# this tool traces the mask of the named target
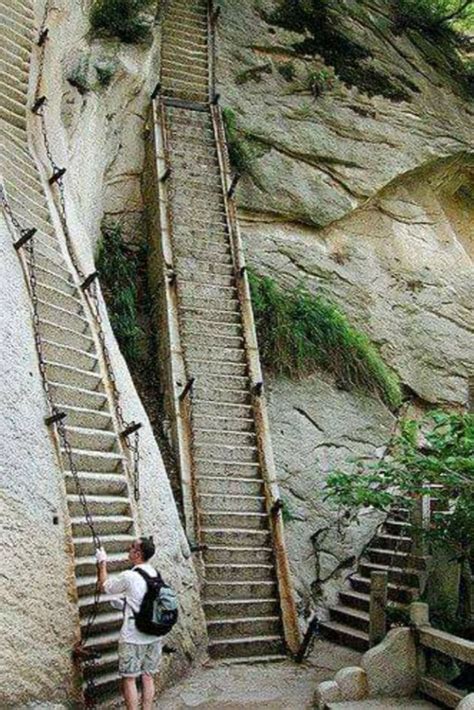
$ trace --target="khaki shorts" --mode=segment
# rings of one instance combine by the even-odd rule
[[[157,672],[160,663],[162,646],[160,641],[144,644],[119,643],[119,675],[123,677],[137,677],[143,674],[153,675]]]

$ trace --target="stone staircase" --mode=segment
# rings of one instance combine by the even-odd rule
[[[124,452],[111,410],[93,317],[88,302],[80,288],[63,240],[53,228],[41,178],[28,142],[27,125],[34,131],[39,130],[39,118],[30,113],[28,95],[29,61],[37,36],[31,0],[0,0],[0,19],[3,27],[0,48],[1,71],[0,76],[1,177],[10,206],[22,228],[37,228],[34,238],[39,324],[46,377],[54,404],[66,414],[65,429],[79,477],[97,531],[108,552],[112,577],[127,567],[127,550],[135,535],[133,514]],[[74,547],[77,594],[81,628],[84,629],[93,604],[96,576],[94,548],[66,452],[61,448],[61,457],[69,515],[69,521]],[[116,686],[117,642],[122,619],[122,613],[112,609],[103,595],[85,647],[100,653],[95,680],[99,693]],[[24,246],[21,253],[28,265],[28,252]]]
[[[390,604],[401,609],[405,608],[419,596],[421,580],[426,563],[426,559],[412,556],[413,537],[411,531],[412,526],[408,519],[409,511],[398,508],[389,515],[382,527],[366,549],[363,559],[360,561],[357,573],[349,577],[350,588],[339,592],[339,604],[329,608],[330,620],[320,622],[319,628],[325,637],[337,643],[363,651],[369,649],[369,628],[370,576],[372,571],[386,571],[388,575],[388,599]]]
[[[208,3],[202,0],[169,0],[163,23],[162,65],[160,79],[167,147],[169,174],[166,186],[178,304],[179,330],[187,378],[194,378],[191,406],[192,452],[194,479],[196,483],[197,521],[204,550],[204,605],[210,642],[209,650],[211,657],[243,662],[284,658],[285,649],[280,600],[271,524],[257,442],[257,431],[239,291],[217,143],[209,101],[208,24]]]

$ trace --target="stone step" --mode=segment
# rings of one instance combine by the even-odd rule
[[[201,24],[207,27],[207,13],[203,10],[190,10],[188,6],[184,7],[175,5],[170,7],[167,17],[170,18],[183,19],[187,19],[192,20]]]
[[[366,594],[358,592],[352,591],[339,591],[339,597],[344,606],[352,607],[352,608],[361,610],[367,612],[369,611],[370,603],[370,594]]]
[[[207,311],[222,310],[232,312],[240,315],[240,305],[238,299],[228,299],[224,301],[220,299],[210,298],[203,298],[189,294],[183,294],[180,298],[180,307],[188,309],[193,308],[203,309]],[[214,349],[210,348],[206,348],[203,353],[199,353],[194,357],[203,359],[216,359]],[[233,358],[219,358],[229,361],[239,361],[237,354],[242,352],[241,350],[228,348]],[[191,345],[189,349],[191,353],[197,349]],[[219,348],[220,351],[225,354],[226,350]],[[213,357],[209,357],[207,353],[209,350]]]
[[[248,391],[250,384],[248,376],[224,375],[209,373],[198,373],[196,376],[196,380],[194,386],[194,392],[198,388],[204,391],[206,388],[237,392]],[[199,399],[202,397],[195,397]]]
[[[171,27],[166,19],[164,29],[164,40],[163,47],[173,47],[176,51],[178,56],[183,48],[189,48],[197,54],[201,54],[204,58],[207,54],[207,32],[197,34],[193,31],[175,25]]]
[[[198,432],[212,430],[220,430],[224,438],[228,431],[232,430],[233,432],[245,434],[247,433],[252,435],[252,441],[255,431],[255,425],[251,410],[247,410],[241,411],[238,417],[233,416],[232,412],[228,412],[223,417],[219,414],[199,414],[196,409],[193,412],[193,422],[195,431]]]
[[[196,263],[191,269],[185,269],[179,265],[177,269],[178,279],[180,283],[186,282],[203,285],[212,280],[216,286],[231,288],[235,288],[235,278],[232,267],[224,267],[232,273],[227,275],[205,271],[196,268]],[[219,333],[211,329],[205,329],[200,333],[219,334]],[[238,337],[232,333],[220,333],[222,335]]]
[[[74,427],[68,421],[65,428],[68,441],[73,448],[100,451],[119,451],[118,440],[116,433],[112,430],[97,429],[93,429],[81,427]]]
[[[208,376],[215,375],[243,376],[247,374],[247,363],[238,363],[226,361],[211,361],[196,357],[190,358],[188,354],[187,358],[187,362],[190,374],[196,377],[205,372]]]
[[[263,579],[252,581],[235,580],[229,581],[225,580],[217,581],[205,580],[204,589],[205,600],[212,600],[216,602],[225,601],[241,601],[248,598],[257,599],[261,599],[276,598],[277,592],[277,584],[276,579]]]
[[[233,278],[235,283],[235,270],[232,264],[223,264],[217,263],[217,264],[204,260],[198,260],[192,256],[187,257],[178,257],[176,260],[176,268],[178,273],[188,273],[192,275],[191,278],[195,278],[204,279],[208,281],[220,278]],[[203,325],[208,322],[205,318],[201,318]]]
[[[130,502],[126,494],[121,496],[101,495],[87,495],[87,505],[89,512],[93,517],[118,516],[122,515],[126,516],[130,515]],[[83,506],[80,497],[75,494],[67,494],[68,507],[71,515],[75,517],[80,516],[83,511]]]
[[[361,576],[370,577],[370,573],[373,571],[386,571],[388,574],[388,578],[389,582],[402,584],[409,587],[415,588],[419,588],[419,579],[420,571],[408,568],[404,569],[400,568],[392,567],[386,565],[363,561],[360,565],[359,570]]]
[[[236,528],[220,527],[208,527],[202,526],[201,529],[204,543],[213,546],[238,546],[267,547],[271,545],[271,538],[269,530],[260,529]]]
[[[361,610],[357,610],[352,607],[346,607],[343,604],[329,607],[330,616],[331,620],[344,625],[349,626],[354,629],[360,630],[368,634],[369,630],[369,613]]]
[[[97,564],[95,555],[75,557],[75,568],[76,576],[86,576],[95,575],[97,572]],[[120,572],[130,568],[130,563],[128,559],[128,553],[124,552],[113,553],[108,552],[107,568],[108,572]],[[123,620],[123,614],[120,614],[120,615]]]
[[[194,237],[186,232],[184,238],[178,241],[174,240],[173,250],[177,260],[185,258],[195,260],[199,265],[204,262],[207,263],[211,262],[215,265],[228,267],[232,267],[232,256],[230,246],[224,251],[216,251],[211,247],[198,243]],[[202,317],[206,317],[206,311],[198,315]]]
[[[204,493],[211,494],[225,495],[229,494],[242,495],[253,495],[260,496],[263,492],[263,481],[258,478],[247,478],[204,476],[200,476],[198,482],[198,489],[200,494]]]
[[[89,325],[84,316],[57,306],[49,302],[38,299],[38,313],[41,320],[56,323],[62,327],[81,333],[88,334],[89,332]]]
[[[64,278],[70,278],[69,271],[66,267],[66,263],[60,254],[55,254],[54,257],[39,253],[37,249],[35,249],[35,261],[37,266],[48,271]],[[27,252],[26,255],[26,260],[29,264],[29,257]]]
[[[221,323],[217,321],[210,320],[210,321],[200,318],[196,318],[194,319],[184,319],[182,325],[182,332],[186,334],[199,332],[202,334],[209,334],[217,336],[236,337],[243,338],[243,333],[241,323]]]
[[[223,461],[195,458],[196,470],[199,476],[210,476],[248,478],[252,478],[261,480],[261,474],[259,464],[250,462],[244,463],[233,461]]]
[[[199,499],[199,507],[202,513],[208,510],[232,512],[247,512],[262,513],[266,512],[265,499],[263,496],[252,496],[226,493],[222,494],[213,494],[201,493]]]
[[[245,363],[246,359],[245,349],[241,348],[237,348],[215,345],[197,345],[193,342],[187,342],[187,338],[184,346],[186,359],[194,360],[198,358],[202,358],[206,360],[224,362]],[[195,299],[196,302],[202,299]]]
[[[247,389],[238,390],[236,389],[228,389],[224,387],[219,387],[210,383],[205,382],[201,385],[196,383],[193,388],[193,396],[200,401],[205,401],[217,403],[232,404],[242,404],[246,405],[251,403],[251,395]]]
[[[94,372],[81,369],[58,362],[45,360],[45,366],[48,379],[55,382],[96,392],[102,392],[104,388],[101,374]]]
[[[77,295],[77,288],[68,273],[64,271],[61,275],[54,271],[52,271],[39,264],[35,264],[37,278],[40,283],[62,291],[66,294],[72,296]]]
[[[386,532],[391,535],[402,536],[409,536],[411,531],[411,524],[404,521],[388,520],[384,523],[383,527]]]
[[[281,633],[281,621],[278,615],[274,616],[270,616],[243,618],[244,617],[209,620],[207,623],[207,628],[210,641],[226,639],[239,639],[250,636],[276,636]]]
[[[179,47],[174,43],[170,41],[163,42],[163,54],[162,52],[163,59],[168,56],[172,57],[177,56],[182,58],[186,57],[190,59],[195,59],[200,62],[205,61],[207,62],[207,53],[203,52],[201,47],[196,48],[196,47],[188,43],[182,42],[179,43]],[[189,110],[188,113],[192,113]]]
[[[273,562],[273,552],[271,548],[267,547],[248,547],[238,546],[234,547],[226,546],[217,546],[209,545],[204,553],[204,558],[206,565],[208,564],[262,564],[271,565]]]
[[[256,446],[256,437],[255,433],[235,430],[233,431],[221,429],[200,429],[196,424],[193,428],[194,434],[194,442],[198,444],[224,444],[231,445],[234,443],[238,446]]]
[[[115,472],[121,470],[125,460],[123,456],[119,453],[77,449],[73,448],[71,453],[75,467],[78,471],[91,472]],[[61,450],[63,459],[64,468],[69,471],[69,461],[64,451]]]
[[[249,404],[243,404],[221,403],[218,409],[218,414],[220,417],[227,418],[232,422],[232,426],[234,426],[234,421],[240,418],[247,420],[252,418],[253,414],[252,406]],[[202,400],[194,397],[192,401],[192,406],[193,416],[213,416],[216,411],[216,403],[208,400]]]
[[[119,635],[119,628],[116,631],[104,633],[91,637],[85,642],[84,647],[87,649],[91,648],[97,650],[101,652],[106,650],[110,650],[116,647],[118,643]]]
[[[67,416],[66,422],[68,426],[81,427],[89,429],[112,430],[113,426],[113,421],[109,411],[100,411],[92,409],[71,406],[61,403],[56,404],[60,410],[65,412]]]
[[[229,348],[233,350],[237,349],[244,350],[244,341],[242,337],[238,336],[228,336],[215,333],[197,333],[188,331],[185,331],[185,339],[188,347],[199,348],[206,348],[210,347],[215,348]],[[242,382],[239,385],[233,389],[240,389]],[[231,382],[225,382],[224,385],[231,385]],[[236,293],[233,297],[237,298]]]
[[[238,580],[239,581],[249,581],[253,582],[268,581],[273,581],[275,577],[275,573],[273,565],[257,564],[250,563],[246,564],[236,564],[230,563],[222,564],[206,563],[205,570],[206,582],[218,581],[222,582]]]
[[[410,537],[384,534],[379,534],[374,539],[374,546],[381,549],[394,550],[405,552],[409,551],[412,544],[412,540]]]
[[[68,346],[76,350],[85,352],[94,356],[95,352],[95,344],[92,338],[86,333],[82,333],[49,321],[43,319],[41,322],[41,336],[46,341],[50,341],[63,346]]]
[[[209,100],[209,92],[203,90],[199,91],[191,84],[186,85],[179,83],[176,81],[163,81],[162,94],[167,97],[179,99],[187,101],[192,101],[196,103],[207,104]]]
[[[372,562],[392,567],[393,566],[400,568],[413,568],[419,570],[425,570],[427,565],[426,559],[418,557],[415,557],[408,552],[405,552],[393,550],[387,550],[383,548],[377,548],[371,547],[366,549],[366,554]]]
[[[93,353],[82,350],[69,345],[55,342],[43,337],[42,342],[43,354],[46,359],[51,362],[61,363],[71,367],[99,374],[99,362],[97,356]],[[41,326],[41,333],[43,336],[43,329]]]
[[[113,535],[119,535],[132,534],[134,523],[133,518],[124,516],[94,516],[94,527],[100,536]],[[89,527],[83,515],[71,518],[72,533],[74,538],[82,538],[90,533]]]
[[[60,382],[50,381],[50,387],[53,397],[56,402],[61,402],[63,406],[68,406],[103,411],[108,412],[108,400],[105,392],[88,390],[80,387],[73,386]]]
[[[402,584],[390,584],[389,582],[387,591],[388,597],[391,600],[406,604],[407,604],[416,599],[419,591],[416,588],[407,586]],[[370,578],[357,575],[352,575],[349,579],[354,590],[365,594],[370,594]]]
[[[102,473],[81,471],[77,474],[81,487],[87,496],[101,495],[124,496],[128,495],[128,486],[127,479],[123,473]],[[75,479],[71,472],[67,471],[65,475],[66,491],[72,494],[77,492]]]
[[[90,636],[91,640],[100,635],[117,631],[120,631],[123,621],[123,612],[118,610],[114,611],[102,612],[96,616],[93,623],[90,628]],[[83,634],[87,626],[87,619],[83,618],[80,623],[81,630]]]
[[[2,7],[0,10],[1,23],[15,41],[21,46],[25,47],[31,51],[32,44],[36,36],[31,22],[13,11],[7,11]]]
[[[49,220],[49,212],[41,194],[36,190],[25,190],[23,186],[17,185],[16,180],[10,185],[10,200],[15,208],[26,215],[27,214],[35,226],[42,229],[46,233],[54,237],[54,231]]]
[[[319,628],[323,636],[338,644],[348,646],[360,651],[366,651],[369,647],[369,641],[368,634],[345,625],[332,621],[324,621],[319,623]]]
[[[233,618],[267,616],[277,616],[279,612],[279,603],[277,598],[270,598],[268,599],[261,599],[217,600],[206,600],[203,606],[207,620]]]
[[[241,463],[258,463],[258,452],[255,446],[243,446],[207,443],[194,443],[194,447],[195,455],[200,459],[205,459],[211,461],[217,460],[229,462],[233,461]]]
[[[209,655],[213,658],[219,659],[224,657],[225,659],[269,655],[282,655],[284,651],[282,638],[280,634],[277,635],[263,636],[251,636],[237,639],[227,640],[213,640],[209,646]]]
[[[224,512],[219,510],[215,511],[207,510],[200,513],[202,527],[207,529],[211,528],[218,529],[222,529],[224,525],[229,528],[259,530],[267,530],[269,526],[268,515],[264,513],[241,512],[233,511]]]
[[[83,303],[75,296],[69,295],[55,288],[42,284],[38,281],[37,288],[37,295],[39,299],[74,314],[83,315],[84,313]]]
[[[198,86],[207,85],[208,81],[208,68],[190,61],[188,65],[183,65],[173,61],[172,59],[168,59],[162,63],[162,76],[165,76],[170,79],[179,78],[186,78],[195,82]]]
[[[133,535],[129,534],[105,534],[101,535],[101,541],[107,552],[109,554],[120,552],[124,554],[128,554],[128,550],[135,539]],[[90,534],[86,536],[73,538],[75,553],[78,556],[89,556],[95,554],[95,548]],[[87,476],[92,474],[83,474]],[[100,474],[95,474],[93,475],[97,476]],[[87,602],[80,602],[85,604]]]

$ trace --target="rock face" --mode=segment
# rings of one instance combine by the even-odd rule
[[[292,287],[303,282],[312,293],[319,293],[338,304],[355,326],[367,333],[421,407],[433,404],[465,406],[474,352],[474,322],[471,306],[474,289],[472,221],[474,216],[473,108],[436,48],[416,31],[396,33],[390,2],[383,0],[354,3],[329,1],[329,25],[339,33],[331,47],[324,43],[325,27],[296,32],[281,26],[274,14],[280,3],[222,0],[217,39],[217,75],[222,103],[234,110],[240,135],[252,157],[237,190],[240,222],[248,260],[257,272],[271,275],[281,286]],[[288,545],[302,608],[334,600],[334,591],[353,555],[359,555],[378,522],[377,516],[365,515],[361,525],[345,527],[342,542],[334,529],[334,514],[322,499],[325,472],[352,457],[381,455],[396,420],[383,405],[358,393],[339,391],[323,373],[301,382],[269,381],[274,447],[282,490],[291,518],[287,524]],[[312,89],[314,76],[322,83],[322,90]]]

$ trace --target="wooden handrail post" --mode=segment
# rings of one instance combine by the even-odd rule
[[[411,521],[413,534],[412,557],[424,558],[428,556],[428,548],[426,538],[426,533],[429,529],[430,525],[431,509],[431,505],[430,496],[426,495],[420,495],[415,500],[411,513]]]
[[[381,642],[386,634],[386,615],[387,599],[388,573],[384,571],[371,571],[370,597],[369,616],[369,643],[371,647]]]

